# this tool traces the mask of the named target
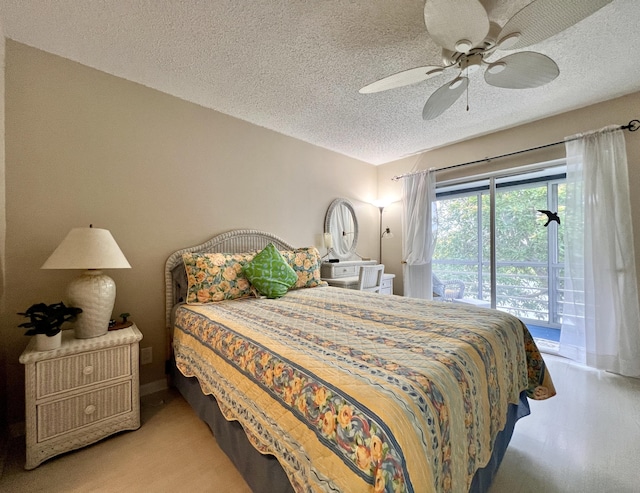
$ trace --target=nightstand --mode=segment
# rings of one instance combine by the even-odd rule
[[[103,336],[87,339],[75,339],[73,330],[63,330],[61,348],[49,351],[36,351],[33,338],[18,360],[25,365],[26,429],[26,460],[25,469],[33,469],[46,460],[59,454],[83,447],[120,431],[140,428],[139,379],[139,345],[142,335],[136,325],[127,328],[111,331]]]

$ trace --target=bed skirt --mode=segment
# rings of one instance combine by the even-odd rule
[[[251,444],[238,421],[227,421],[223,416],[214,397],[210,395],[204,395],[196,378],[183,376],[173,363],[172,368],[172,382],[199,417],[209,426],[218,444],[238,470],[254,493],[293,493],[293,489],[286,475],[275,457],[261,454]],[[527,400],[526,391],[522,391],[519,404],[511,404],[508,409],[508,418],[504,429],[497,435],[493,453],[487,466],[477,471],[472,482],[470,493],[480,493],[487,492],[497,471],[509,443],[517,420],[529,414],[529,405]]]

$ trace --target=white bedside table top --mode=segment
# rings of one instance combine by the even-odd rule
[[[143,336],[134,323],[132,326],[122,329],[110,331],[106,335],[88,339],[75,339],[73,329],[62,330],[62,342],[60,347],[56,349],[47,351],[39,351],[35,350],[35,337],[33,337],[22,354],[19,359],[20,363],[25,364],[48,359],[74,354],[81,352],[132,343],[141,340]]]

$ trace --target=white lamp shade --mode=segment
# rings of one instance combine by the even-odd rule
[[[120,249],[112,235],[108,230],[91,227],[87,228],[73,228],[43,265],[41,269],[99,269],[132,268]]]

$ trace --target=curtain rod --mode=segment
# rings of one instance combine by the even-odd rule
[[[499,159],[546,148],[562,144],[581,138],[579,137],[575,137],[573,138],[525,149],[516,151],[495,156],[448,166],[441,168],[435,169],[435,171],[442,171],[469,165],[473,165],[492,161],[493,160]],[[630,121],[627,125],[621,125],[611,130],[619,130],[617,129],[628,130],[634,132],[640,129],[640,120],[635,119]],[[396,181],[402,178],[426,172],[429,170],[421,170],[392,177],[392,181]]]

